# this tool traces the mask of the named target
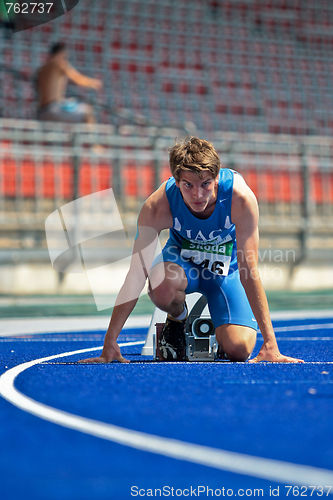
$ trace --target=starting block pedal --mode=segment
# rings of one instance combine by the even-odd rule
[[[215,335],[215,329],[211,319],[208,317],[197,317],[190,323],[189,328],[185,330],[186,350],[186,357],[188,361],[214,361],[217,356],[217,351],[218,347]]]

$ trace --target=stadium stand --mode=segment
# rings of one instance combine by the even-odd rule
[[[179,124],[189,119],[201,130],[208,132],[218,130],[227,131],[330,135],[333,129],[333,124],[330,111],[333,103],[330,90],[333,65],[332,47],[333,43],[333,5],[327,0],[242,0],[207,2],[182,0],[162,0],[158,3],[150,1],[116,0],[110,2],[82,2],[62,18],[35,29],[15,34],[15,41],[4,41],[3,63],[19,70],[25,75],[31,74],[42,62],[45,55],[45,47],[53,40],[65,40],[70,48],[71,58],[82,72],[98,73],[106,85],[101,101],[113,108],[126,108],[142,114],[154,122]],[[17,85],[6,73],[0,104],[2,116],[29,118],[33,116],[33,91],[31,85]],[[100,117],[102,123],[110,123],[108,112],[103,110]],[[8,103],[16,102],[20,96],[23,102],[19,109],[13,109]]]
[[[168,176],[167,149],[175,137],[195,130],[215,143],[227,166],[241,171],[259,199],[263,234],[269,234],[266,244],[270,247],[272,234],[292,231],[298,246],[304,246],[311,227],[326,234],[328,243],[332,229],[333,181],[331,136],[333,129],[332,111],[333,100],[331,76],[333,68],[333,4],[328,0],[233,0],[202,2],[198,0],[125,0],[82,1],[64,16],[37,28],[16,33],[8,40],[4,35],[0,75],[3,91],[0,96],[0,155],[2,223],[15,234],[18,230],[36,228],[36,241],[41,244],[44,218],[55,206],[82,195],[112,186],[116,188],[122,209],[128,214],[138,206],[160,182]],[[99,126],[95,132],[106,150],[97,157],[86,147],[96,139],[85,128],[34,123],[36,108],[32,76],[44,60],[48,45],[63,39],[69,48],[70,59],[81,72],[103,79],[104,88],[96,102],[93,92],[88,96],[98,113]],[[332,242],[323,247],[321,232],[312,249],[317,256],[319,247],[325,256],[331,251]],[[289,242],[284,239],[280,247],[288,247]],[[68,95],[76,95],[70,86]]]

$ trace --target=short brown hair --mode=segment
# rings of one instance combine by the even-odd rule
[[[187,137],[181,142],[175,144],[169,151],[169,160],[171,172],[176,181],[179,181],[181,172],[190,171],[197,173],[200,177],[204,171],[209,171],[215,179],[218,175],[221,165],[219,157],[212,143],[197,137]]]

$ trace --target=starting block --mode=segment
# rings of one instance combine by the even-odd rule
[[[186,358],[189,361],[215,361],[218,356],[218,346],[215,335],[215,328],[209,314],[206,298],[199,293],[193,293],[186,296],[186,301],[188,309],[188,317],[185,324]],[[141,354],[151,356],[156,360],[161,359],[158,347],[158,339],[164,325],[167,314],[158,308],[155,308],[150,324],[145,344],[142,349]]]

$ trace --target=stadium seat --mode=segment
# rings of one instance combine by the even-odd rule
[[[11,41],[3,40],[3,62],[22,72],[23,66],[31,76],[44,59],[46,46],[57,38],[66,38],[72,63],[81,71],[91,75],[101,74],[104,82],[105,94],[110,101],[131,105],[133,98],[125,94],[134,81],[137,94],[143,94],[143,99],[135,101],[135,108],[149,120],[156,116],[158,109],[177,109],[176,119],[189,113],[186,102],[188,97],[206,100],[199,119],[194,108],[190,118],[198,127],[204,123],[208,134],[221,122],[221,114],[228,114],[233,129],[241,131],[247,128],[254,132],[301,134],[307,132],[312,134],[331,133],[331,101],[323,106],[317,99],[317,93],[328,94],[332,70],[331,56],[333,40],[333,9],[328,0],[290,1],[243,0],[219,2],[215,1],[205,2],[182,0],[175,9],[173,0],[165,0],[157,4],[148,0],[137,2],[93,2],[88,13],[80,3],[63,18],[28,32],[15,33],[15,57]],[[7,73],[0,100],[0,108],[8,117],[25,118],[33,116],[32,94],[20,89],[30,84],[22,80],[15,86]],[[252,91],[246,100],[232,93],[238,89]],[[231,92],[231,99],[224,103],[226,95],[221,92],[222,87]],[[321,110],[320,122],[315,115],[316,108]],[[150,77],[151,87],[146,86],[145,75]],[[107,121],[107,114],[101,113],[100,117]],[[266,104],[269,92],[271,105]],[[266,119],[257,120],[262,114]],[[19,98],[20,106],[14,106]]]

